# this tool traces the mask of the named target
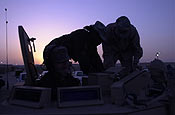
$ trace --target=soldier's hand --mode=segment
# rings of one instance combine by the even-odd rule
[[[141,66],[137,64],[133,64],[133,71],[138,70],[142,70],[142,66]]]
[[[109,76],[109,78],[113,80],[113,82],[119,81],[120,79],[120,75],[117,73],[114,74]]]

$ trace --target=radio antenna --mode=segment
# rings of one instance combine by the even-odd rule
[[[8,33],[7,28],[8,30],[7,25],[8,25],[7,14],[7,8],[5,8],[5,12],[6,26],[6,66],[7,64],[6,69],[6,76],[7,82],[6,80],[7,84],[7,91],[9,89],[9,85],[8,76]]]

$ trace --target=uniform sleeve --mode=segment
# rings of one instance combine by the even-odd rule
[[[114,29],[110,26],[112,25],[108,25],[106,29],[106,34],[105,35],[107,40],[106,41],[102,43],[103,55],[103,60],[104,58],[103,64],[105,69],[109,68],[110,67],[115,66],[113,55],[111,44],[112,45],[111,41],[112,43],[111,39],[112,35],[111,37],[112,33],[112,29]]]
[[[140,44],[140,38],[138,33],[135,27],[134,28],[135,33],[134,31],[135,34],[133,36],[133,41],[132,42],[134,49],[134,64],[135,64],[139,63],[139,59],[143,56],[143,50]]]

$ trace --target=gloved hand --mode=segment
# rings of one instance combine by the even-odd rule
[[[109,78],[110,79],[114,80],[112,81],[115,82],[120,80],[120,75],[117,73],[110,75]]]
[[[142,70],[142,66],[141,66],[136,63],[133,64],[133,69],[132,67],[133,71],[138,70]]]
[[[116,72],[113,76],[114,80],[114,82],[118,81],[123,78],[129,74],[129,69],[127,68],[123,68],[122,70],[117,73]]]

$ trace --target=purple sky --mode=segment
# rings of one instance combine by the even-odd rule
[[[35,43],[37,52],[34,55],[36,63],[42,63],[42,53],[44,48],[51,40],[64,34],[70,33],[72,31],[77,29],[82,28],[87,25],[94,24],[98,20],[102,22],[106,25],[114,22],[120,16],[124,15],[128,17],[133,25],[137,28],[141,39],[141,44],[143,48],[144,52],[144,56],[142,57],[141,62],[148,62],[154,59],[156,52],[160,51],[160,58],[164,61],[175,61],[175,0],[0,0],[0,58],[0,62],[5,63],[6,58],[5,49],[5,8],[9,9],[8,10],[8,41],[9,63],[16,64],[23,64],[17,28],[20,24],[24,27],[30,37],[36,37],[37,39]],[[98,49],[101,56],[102,54],[101,45]]]

